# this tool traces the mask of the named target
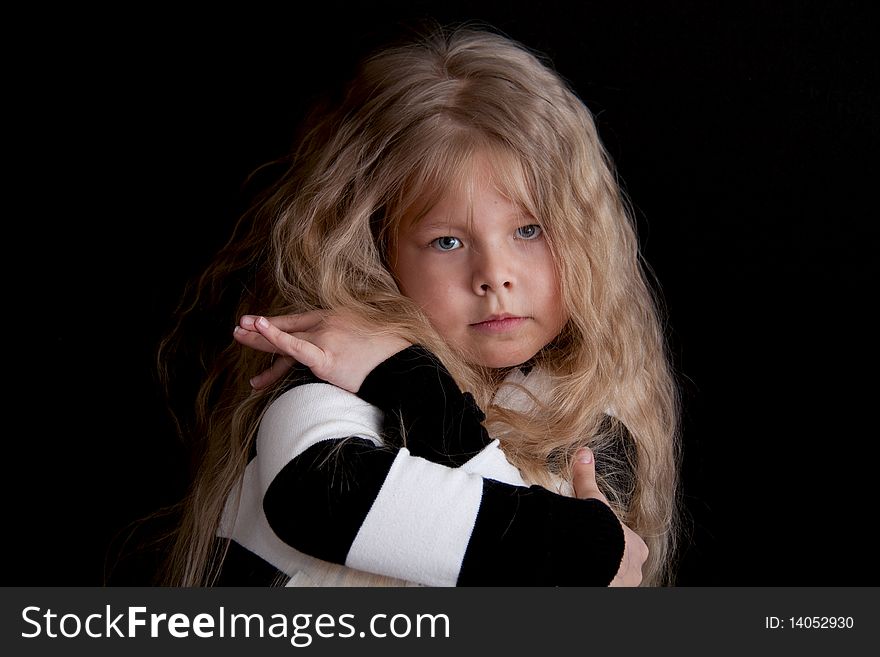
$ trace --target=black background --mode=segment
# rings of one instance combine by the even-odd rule
[[[878,110],[876,20],[870,2],[794,2],[430,2],[322,3],[263,11],[237,2],[199,14],[145,5],[141,10],[10,13],[6,124],[13,150],[6,182],[8,283],[6,485],[7,585],[101,585],[106,561],[131,521],[175,499],[182,487],[183,453],[175,440],[152,372],[155,348],[186,282],[225,240],[238,208],[240,184],[255,166],[288,150],[296,121],[311,98],[347,72],[357,56],[414,17],[485,21],[548,56],[592,111],[636,212],[644,253],[662,286],[684,406],[684,492],[692,524],[678,580],[681,585],[876,585],[880,581],[866,534],[876,515],[876,300]]]

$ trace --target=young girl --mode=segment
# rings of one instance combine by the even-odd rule
[[[198,395],[196,473],[168,563],[166,583],[187,585],[226,584],[622,585],[671,583],[677,516],[677,399],[655,304],[641,267],[635,232],[588,110],[551,68],[522,46],[492,32],[460,29],[435,33],[379,52],[365,61],[336,107],[317,110],[278,180],[245,212],[233,237],[203,277],[186,319],[233,289],[241,292],[234,317],[259,309],[267,317],[242,316],[233,342],[213,359]],[[163,366],[174,353],[170,339],[161,352]]]

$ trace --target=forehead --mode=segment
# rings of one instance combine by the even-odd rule
[[[418,193],[415,200],[403,218],[401,228],[414,229],[426,220],[449,219],[448,216],[436,217],[437,211],[445,212],[453,207],[465,205],[467,217],[470,222],[476,194],[490,190],[511,204],[515,209],[514,215],[533,214],[533,197],[526,183],[522,164],[514,155],[499,149],[484,149],[473,152],[456,166],[431,178]]]

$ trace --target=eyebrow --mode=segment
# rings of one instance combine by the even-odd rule
[[[414,226],[414,230],[426,230],[424,231],[450,229],[464,227],[468,226],[469,222],[465,221],[454,221],[450,220],[448,221],[442,221],[420,222]]]
[[[462,219],[456,219],[444,220],[420,221],[413,226],[411,230],[418,231],[426,231],[465,228],[469,226],[470,222]],[[516,213],[512,213],[507,217],[511,223],[523,221],[533,222],[537,222],[536,218],[532,216],[529,212],[523,210]]]

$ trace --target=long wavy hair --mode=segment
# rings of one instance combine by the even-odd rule
[[[227,332],[216,344],[205,337],[218,320],[225,331],[245,312],[267,315],[342,308],[369,323],[428,347],[487,413],[486,426],[527,480],[550,487],[570,477],[573,453],[583,444],[596,453],[600,485],[620,519],[645,539],[651,553],[643,569],[644,585],[672,584],[678,523],[678,396],[665,344],[661,303],[640,254],[633,219],[588,109],[546,59],[492,29],[465,27],[432,30],[404,43],[386,47],[365,59],[334,105],[321,105],[307,121],[279,176],[242,215],[230,240],[195,284],[178,314],[180,321],[159,349],[159,368],[171,386],[178,357],[197,357],[203,368],[192,421],[178,424],[193,446],[193,484],[181,507],[181,519],[170,549],[163,583],[178,585],[210,585],[218,573],[226,544],[214,536],[230,492],[244,472],[263,411],[283,388],[283,383],[256,393],[247,381],[270,364],[271,355],[239,347]],[[462,183],[476,154],[490,158],[499,190],[541,222],[557,265],[562,297],[570,318],[558,337],[533,358],[549,385],[531,404],[513,409],[494,403],[505,374],[472,365],[445,344],[419,308],[402,294],[387,263],[402,221],[417,220],[453,185]]]

